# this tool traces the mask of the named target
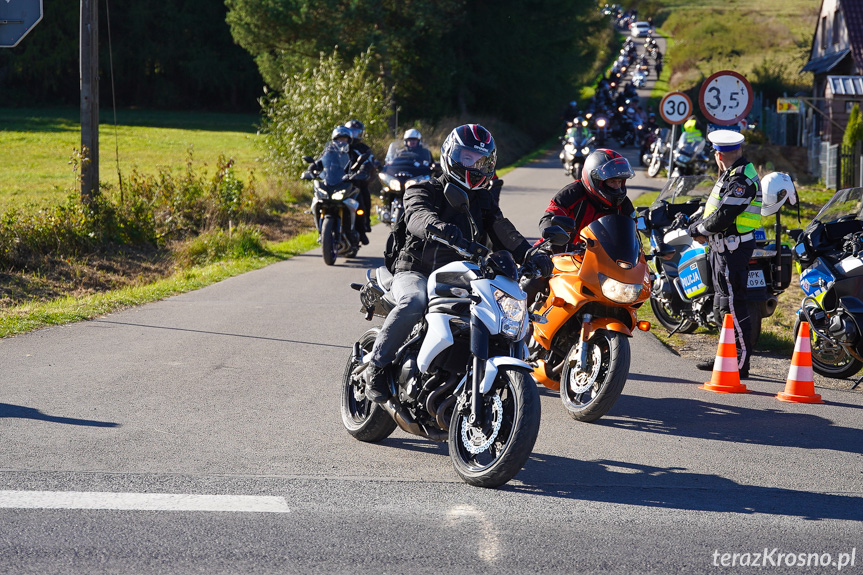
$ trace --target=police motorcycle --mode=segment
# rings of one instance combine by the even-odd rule
[[[711,163],[709,155],[710,150],[707,140],[703,138],[699,140],[691,140],[681,136],[678,140],[672,155],[672,177],[679,176],[684,176],[705,174],[710,167]]]
[[[721,318],[716,318],[713,307],[714,291],[708,255],[709,245],[696,243],[687,232],[690,221],[700,215],[715,183],[711,175],[672,177],[666,184],[651,206],[638,208],[638,229],[650,239],[650,276],[652,287],[650,298],[651,309],[659,322],[672,333],[691,333],[699,327],[714,327],[721,324]],[[778,304],[778,297],[791,283],[791,249],[783,244],[778,251],[775,242],[769,243],[763,226],[753,232],[757,245],[750,261],[746,297],[751,321],[753,342],[757,342],[760,335],[762,319],[773,315]],[[763,203],[762,216],[778,213],[779,207]]]
[[[575,124],[561,139],[563,143],[563,148],[560,153],[559,157],[563,165],[564,170],[567,176],[577,179],[581,178],[581,171],[587,157],[593,150],[593,146],[595,142],[595,138],[587,129],[589,122],[581,117],[575,119]]]
[[[805,229],[789,230],[789,235],[795,239],[794,256],[800,272],[800,285],[805,295],[797,312],[796,335],[801,321],[808,321],[811,332],[811,354],[813,371],[826,377],[841,379],[852,376],[863,367],[863,188],[851,188],[837,191]]]
[[[395,142],[390,145],[390,150],[387,155],[387,161],[379,172],[382,188],[380,196],[383,205],[377,207],[377,212],[382,223],[393,225],[399,220],[404,208],[403,203],[403,196],[406,189],[411,186],[430,179],[435,168],[431,155],[426,148],[422,148],[418,151],[411,150],[405,146],[400,146]]]
[[[390,370],[391,398],[383,405],[367,400],[365,373],[379,328],[369,329],[354,345],[343,376],[341,399],[341,417],[348,432],[359,441],[378,442],[389,436],[397,426],[407,432],[435,441],[449,441],[449,453],[456,473],[468,484],[494,488],[512,479],[527,461],[534,445],[540,425],[540,398],[528,364],[526,340],[532,321],[543,320],[528,313],[526,295],[519,285],[519,276],[537,276],[537,271],[527,264],[519,269],[509,251],[490,252],[486,246],[464,238],[454,243],[433,226],[428,226],[429,237],[458,251],[466,260],[445,265],[432,273],[428,280],[428,305],[424,318],[415,325],[411,335],[398,352]],[[389,289],[394,277],[385,267],[367,271],[367,282],[350,286],[359,291],[365,318],[384,317],[396,306]],[[448,183],[443,193],[451,206],[469,215],[468,199],[464,191]],[[532,253],[548,243],[564,245],[569,237],[560,227],[548,229],[542,244],[531,248]],[[472,238],[477,231],[471,218]]]
[[[325,149],[321,157],[317,160],[310,156],[304,156],[303,159],[310,167],[302,174],[301,179],[313,182],[313,196],[310,212],[313,214],[323,253],[323,258],[326,265],[333,265],[339,255],[348,258],[355,257],[360,247],[360,236],[356,228],[357,216],[362,214],[358,198],[359,190],[352,182],[369,178],[365,165],[370,159],[370,154],[363,154],[352,164],[348,144],[340,145],[332,140]]]

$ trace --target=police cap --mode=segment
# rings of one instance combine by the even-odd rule
[[[716,130],[708,134],[708,139],[713,145],[714,149],[720,152],[729,152],[740,148],[745,139],[743,135],[737,132],[730,130]]]

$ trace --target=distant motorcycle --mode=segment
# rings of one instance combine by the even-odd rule
[[[563,148],[559,155],[565,171],[566,175],[574,179],[580,179],[582,168],[585,162],[586,157],[591,153],[593,145],[595,141],[595,136],[580,133],[573,136],[567,136],[562,138],[564,142]]]
[[[863,188],[852,188],[838,191],[804,230],[789,230],[789,235],[798,242],[793,251],[800,270],[800,285],[805,295],[800,307],[794,333],[798,332],[800,321],[807,321],[811,328],[811,355],[813,371],[823,376],[840,379],[850,377],[863,368],[863,207]]]
[[[693,141],[685,139],[681,137],[674,149],[672,157],[672,177],[683,176],[699,175],[707,173],[710,166],[710,159],[707,154],[707,140],[703,139]]]
[[[382,205],[378,207],[378,214],[381,222],[392,225],[397,222],[404,210],[403,197],[406,188],[430,179],[434,166],[430,161],[430,155],[425,159],[414,153],[405,151],[396,156],[392,161],[384,165],[379,174],[382,185],[381,195]]]
[[[657,128],[654,131],[646,152],[642,154],[642,165],[647,165],[647,175],[652,178],[657,176],[662,168],[667,166],[668,162],[669,148],[668,139],[669,133],[667,128]]]
[[[317,161],[311,155],[302,158],[310,167],[302,174],[301,179],[313,182],[313,197],[310,211],[314,217],[323,251],[323,258],[326,265],[333,265],[339,255],[349,258],[355,257],[360,247],[360,236],[356,228],[357,216],[362,214],[358,200],[359,190],[353,183],[368,178],[368,174],[362,167],[371,158],[370,154],[361,155],[352,165],[349,152],[330,143]]]

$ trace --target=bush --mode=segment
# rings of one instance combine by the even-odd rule
[[[846,147],[851,147],[863,139],[863,118],[861,118],[861,113],[859,105],[855,103],[852,108],[846,128],[843,137],[843,145]]]
[[[261,232],[256,228],[244,225],[230,230],[217,230],[203,233],[185,242],[177,248],[175,253],[177,262],[184,266],[203,265],[230,258],[239,258],[255,256],[264,256],[267,252],[263,246]]]
[[[333,128],[355,118],[365,123],[368,144],[383,149],[387,134],[387,119],[389,115],[390,97],[382,79],[373,75],[369,69],[372,55],[370,48],[355,59],[350,67],[346,67],[335,50],[329,57],[322,53],[317,66],[283,79],[281,93],[269,93],[260,101],[264,116],[262,129],[266,160],[279,174],[297,178],[304,168],[303,155],[317,155],[329,140]]]

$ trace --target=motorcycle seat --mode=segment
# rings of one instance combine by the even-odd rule
[[[376,269],[375,276],[377,280],[379,286],[387,292],[389,292],[393,282],[394,276],[385,266],[381,266]]]

